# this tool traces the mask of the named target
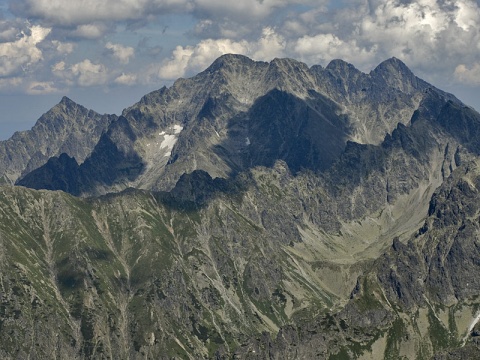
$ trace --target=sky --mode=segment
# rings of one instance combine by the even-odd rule
[[[348,1],[306,0],[15,0],[0,0],[0,139],[7,139],[14,131],[30,129],[38,118],[66,95],[81,105],[98,112],[120,114],[122,110],[138,101],[146,93],[172,84],[176,78],[192,76],[208,67],[216,58],[225,53],[239,53],[256,60],[269,61],[277,57],[294,58],[310,65],[319,64],[325,67],[333,59],[342,59],[367,73],[384,60],[393,56],[399,58],[418,76],[438,87],[454,94],[466,104],[480,111],[480,0],[354,0]]]

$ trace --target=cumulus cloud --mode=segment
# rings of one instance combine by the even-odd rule
[[[160,11],[188,9],[190,6],[190,1],[186,0],[106,0],[102,1],[94,0],[73,1],[67,0],[18,0],[10,4],[11,11],[17,15],[32,18],[38,18],[53,24],[70,26],[75,25],[87,24],[99,21],[115,21],[134,20],[147,16],[151,13],[159,13]]]
[[[468,85],[479,86],[480,84],[480,63],[476,61],[471,67],[467,67],[464,63],[457,66],[454,72],[454,75],[457,81]]]
[[[71,68],[71,73],[77,78],[79,86],[85,86],[100,85],[105,83],[107,79],[107,74],[105,66],[102,64],[96,64],[92,63],[89,59],[86,59],[81,62],[73,65]]]
[[[5,21],[0,21],[0,42],[13,42],[17,40],[18,38],[19,32],[20,34],[22,30],[24,31],[28,31],[28,27],[21,23],[17,21],[7,21],[3,20]]]
[[[58,92],[58,89],[55,87],[54,82],[50,81],[44,82],[34,81],[30,83],[29,83],[26,90],[27,93],[33,95],[46,94]]]
[[[52,66],[52,72],[57,75],[60,76],[61,72],[65,71],[66,67],[66,63],[64,61],[60,61]]]
[[[129,85],[127,86],[134,85],[137,81],[137,75],[133,74],[128,74],[122,73],[120,76],[116,77],[114,81],[116,84],[123,85]]]
[[[303,5],[313,4],[317,6],[327,1],[297,0],[250,0],[236,1],[214,0],[193,0],[193,9],[200,17],[213,18],[226,17],[232,20],[238,20],[238,22],[248,21],[252,19],[264,18],[273,13],[275,10],[300,4]]]
[[[262,34],[260,38],[255,43],[251,44],[250,48],[252,52],[251,57],[257,60],[263,60],[268,61],[276,57],[281,57],[285,55],[286,41],[283,36],[279,35],[272,27],[267,27],[262,30]]]
[[[158,77],[162,79],[174,79],[203,70],[211,64],[215,59],[224,54],[233,53],[244,54],[258,60],[270,60],[274,58],[283,56],[286,44],[285,40],[281,35],[277,34],[273,28],[267,27],[262,30],[261,36],[256,40],[250,42],[246,40],[235,41],[228,39],[209,39],[203,40],[194,46],[177,46],[173,52],[171,58],[163,62],[158,70]]]
[[[92,39],[98,39],[104,36],[108,28],[105,24],[99,23],[91,23],[79,25],[71,32],[70,36],[79,38]]]
[[[480,29],[477,25],[480,21],[480,6],[475,0],[421,0],[413,1],[385,0],[367,0],[354,3],[352,7],[338,9],[334,11],[321,7],[287,18],[284,24],[282,35],[289,33],[287,51],[290,56],[297,57],[310,63],[325,62],[334,58],[342,58],[365,70],[370,68],[386,58],[394,56],[402,59],[410,66],[424,73],[452,73],[458,63],[458,59],[462,59],[471,65],[477,57],[480,50]]]
[[[98,21],[123,21],[144,19],[152,15],[173,12],[191,13],[202,18],[212,18],[227,17],[234,20],[236,19],[244,21],[253,17],[258,19],[269,15],[277,9],[300,4],[304,5],[309,4],[319,5],[328,1],[300,0],[250,0],[236,1],[214,0],[108,0],[101,1],[95,0],[72,1],[66,0],[17,0],[10,4],[11,11],[20,16],[31,18],[38,18],[53,24],[70,26],[74,25],[87,24]]]
[[[135,51],[133,47],[124,46],[120,44],[114,44],[110,42],[108,42],[105,46],[106,49],[110,50],[114,58],[116,58],[120,63],[124,64],[128,64],[131,58],[135,56]]]
[[[74,51],[75,45],[75,44],[68,42],[62,42],[57,40],[53,40],[52,43],[52,44],[59,55],[60,54],[65,55],[70,54]]]
[[[203,70],[206,67],[215,59],[220,56],[227,53],[244,53],[248,51],[248,43],[245,41],[237,42],[227,39],[214,40],[210,39],[202,41],[195,46],[177,46],[173,52],[171,58],[163,62],[158,71],[158,77],[162,79],[175,79],[184,76],[187,72]]]
[[[320,34],[313,36],[303,36],[296,41],[293,48],[294,53],[302,60],[312,64],[324,63],[337,58],[354,63],[358,66],[367,63],[372,63],[376,55],[377,47],[375,44],[369,48],[363,47],[358,45],[356,40],[352,39],[346,40],[339,39],[335,34],[327,34]]]
[[[52,66],[52,73],[58,78],[64,81],[66,85],[70,86],[75,84],[84,87],[102,85],[106,83],[108,79],[108,74],[105,65],[93,63],[90,59],[86,59],[78,63],[69,66],[63,61],[61,61]]]
[[[0,76],[0,90],[11,90],[12,88],[16,88],[20,87],[23,83],[23,79],[21,77],[1,78]]]
[[[15,40],[0,43],[0,76],[10,76],[16,73],[28,70],[31,66],[41,61],[44,58],[42,52],[38,46],[47,37],[51,30],[51,29],[38,26],[33,26],[27,31],[21,31]]]

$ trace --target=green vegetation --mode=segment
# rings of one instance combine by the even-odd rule
[[[355,301],[355,303],[361,312],[371,311],[370,310],[382,309],[385,307],[379,299],[378,300],[379,295],[375,295],[379,293],[381,294],[381,290],[379,289],[378,284],[369,280],[368,277],[363,277],[361,297],[360,295]]]
[[[431,342],[434,349],[445,349],[451,346],[457,342],[455,338],[437,317],[434,312],[433,309],[429,308],[428,312],[429,330],[429,334]]]
[[[385,352],[384,356],[385,360],[394,360],[399,359],[400,344],[401,344],[403,340],[407,333],[405,324],[402,319],[398,318],[392,323],[390,328],[387,333],[386,345]]]

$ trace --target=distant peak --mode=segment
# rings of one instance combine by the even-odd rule
[[[217,71],[222,68],[233,66],[242,65],[249,65],[254,63],[254,61],[246,56],[238,54],[224,54],[215,60],[206,70],[206,72],[213,72]]]
[[[283,65],[287,65],[296,64],[294,65],[302,64],[304,64],[299,61],[294,59],[288,58],[274,58],[271,62],[271,64]]]
[[[327,65],[325,69],[328,70],[336,72],[355,71],[359,71],[359,70],[355,68],[355,66],[341,59],[334,59]]]
[[[87,108],[77,103],[66,96],[63,96],[60,102],[57,106],[59,106],[63,107],[67,109],[72,108],[82,109],[85,111],[90,111]]]
[[[309,67],[304,63],[294,59],[288,58],[275,58],[270,62],[269,67],[269,68],[274,70],[275,71],[281,70],[279,71],[290,73],[299,71],[307,72],[309,71]]]
[[[73,100],[72,100],[66,96],[63,96],[60,102],[60,103],[65,104],[73,102]]]
[[[253,60],[246,56],[241,54],[228,53],[228,54],[221,55],[217,60],[227,62],[235,62],[240,61],[245,62],[253,62]]]
[[[74,106],[78,106],[78,104],[66,96],[63,96],[59,104],[68,107]]]
[[[393,57],[386,60],[379,64],[370,74],[371,77],[377,81],[382,82],[388,86],[396,89],[408,94],[412,94],[416,91],[432,86],[424,81],[416,77],[412,71],[400,60],[397,58]]]
[[[393,57],[384,61],[377,66],[373,71],[376,72],[400,72],[405,74],[409,74],[413,72],[408,68],[406,64],[399,59],[395,57]]]

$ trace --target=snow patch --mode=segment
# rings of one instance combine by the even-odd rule
[[[467,333],[463,339],[462,346],[463,347],[464,347],[467,341],[470,334],[474,328],[476,324],[480,321],[480,314],[479,312],[475,319],[474,318],[469,327],[467,331]]]
[[[179,135],[184,127],[178,124],[173,124],[161,130],[154,134],[154,137],[146,139],[144,144],[145,156],[149,167],[153,167],[155,163],[158,164],[160,159],[167,157],[170,157],[174,147],[178,139]]]
[[[164,135],[164,139],[160,145],[160,149],[166,148],[168,150],[167,154],[165,154],[166,157],[171,155],[171,150],[172,152],[173,147],[177,141],[178,140],[176,136],[174,135]]]
[[[173,128],[174,134],[178,134],[183,130],[183,126],[175,124],[174,126],[173,124]]]
[[[158,134],[163,137],[163,139],[160,145],[160,149],[166,149],[167,151],[164,155],[164,157],[170,157],[174,146],[178,139],[178,134],[183,130],[183,126],[176,124]]]

